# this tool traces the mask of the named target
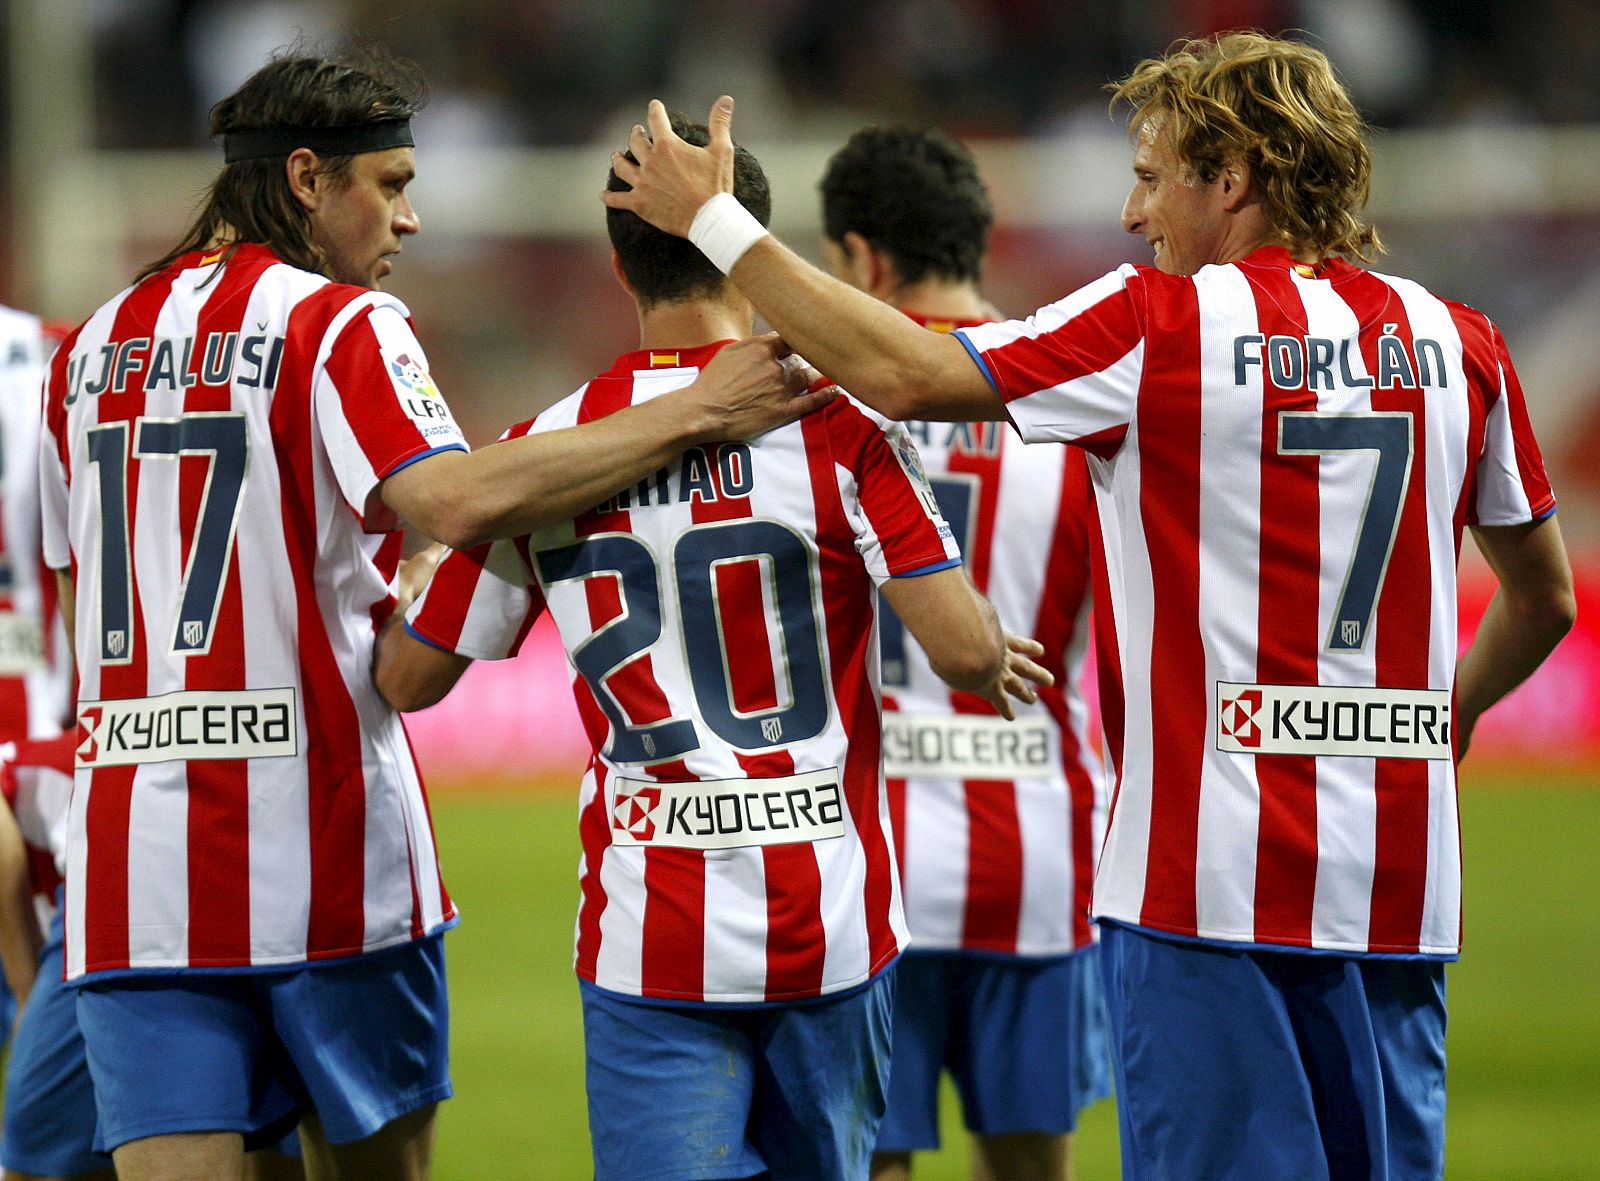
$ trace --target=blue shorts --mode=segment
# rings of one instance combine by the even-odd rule
[[[960,1094],[966,1128],[981,1135],[1029,1132],[1064,1134],[1074,1130],[1080,1110],[1110,1093],[1109,1050],[1097,949],[1093,945],[1071,955],[1046,959],[980,956],[939,952],[907,952],[896,967],[896,998],[888,1106],[875,1146],[878,1151],[900,1153],[939,1148],[938,1105],[940,1073],[948,1068]]]
[[[139,1138],[179,1132],[239,1131],[250,1150],[279,1140],[305,1109],[315,1111],[331,1143],[362,1140],[403,1114],[449,1097],[448,1015],[442,935],[420,941],[335,963],[250,973],[131,976],[78,987],[77,1016],[86,1044],[99,1115],[97,1146],[109,1149]]]
[[[873,1138],[883,1111],[888,1070],[893,994],[892,969],[842,998],[771,1006],[666,1005],[627,999],[580,981],[586,1049],[586,1082],[596,1181],[692,1181],[767,1176],[773,1181],[866,1181]]]
[[[95,1101],[82,1039],[77,1022],[75,992],[64,985],[61,917],[58,911],[41,954],[35,983],[25,1007],[5,1075],[4,1131],[0,1141],[0,1163],[9,1171],[52,1177],[64,1177],[111,1168],[111,1157],[93,1151],[96,1123]]]
[[[1166,939],[1118,924],[1102,923],[1101,950],[1113,1044],[1124,1179],[1203,1177],[1211,1181],[1433,1180],[1443,1176],[1445,1089],[1445,971],[1442,962],[1235,949]]]

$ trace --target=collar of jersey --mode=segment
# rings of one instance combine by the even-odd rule
[[[659,347],[632,351],[619,356],[607,375],[629,375],[641,371],[658,371],[685,368],[703,368],[720,349],[732,342],[732,338],[690,347]]]
[[[904,308],[899,308],[902,313],[924,327],[947,333],[963,328],[975,327],[992,322],[983,318],[972,319],[930,316]]]
[[[1313,274],[1307,275],[1301,268],[1308,264],[1298,264],[1285,246],[1278,244],[1270,244],[1257,249],[1238,261],[1239,264],[1294,269],[1304,277],[1334,280],[1345,277],[1354,268],[1342,258],[1335,256],[1328,257],[1315,264],[1309,264]]]
[[[178,268],[183,269],[214,265],[227,255],[229,247],[225,245],[214,249],[193,251],[178,260]],[[234,264],[245,263],[259,259],[276,260],[276,256],[266,244],[250,242],[242,242],[237,245],[230,260]]]

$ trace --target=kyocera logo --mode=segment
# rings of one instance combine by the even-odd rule
[[[612,825],[615,830],[628,834],[639,841],[651,841],[655,834],[653,814],[660,801],[661,793],[659,788],[645,787],[632,792],[618,792],[613,809]]]
[[[1233,739],[1242,747],[1253,748],[1260,746],[1261,732],[1256,719],[1262,705],[1262,693],[1258,690],[1249,690],[1231,698],[1221,698],[1219,722],[1222,734]]]

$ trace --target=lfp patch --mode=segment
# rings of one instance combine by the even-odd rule
[[[394,378],[404,393],[436,399],[442,397],[424,364],[411,358],[405,353],[389,361],[389,365]]]

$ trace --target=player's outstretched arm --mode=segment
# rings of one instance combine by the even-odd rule
[[[694,240],[730,277],[790,346],[862,400],[889,417],[941,420],[1003,420],[1003,403],[964,348],[954,337],[924,329],[892,308],[811,266],[764,231],[735,262],[729,257],[743,243],[740,234],[761,232],[753,218],[723,201],[707,206],[715,196],[732,193],[733,145],[731,130],[733,100],[725,95],[713,106],[708,122],[711,143],[705,149],[687,143],[673,132],[664,106],[653,99],[648,110],[649,130],[635,125],[628,143],[637,165],[621,152],[611,158],[616,175],[633,188],[601,194],[607,206],[631,210],[661,230]]]
[[[446,451],[400,470],[381,484],[383,502],[406,520],[454,549],[468,549],[487,541],[529,533],[572,518],[667,465],[692,445],[757,436],[825,405],[837,394],[832,387],[806,392],[815,372],[786,361],[790,350],[773,334],[731,344],[720,351],[690,386],[588,424],[502,441],[474,452]]]
[[[1033,640],[1003,633],[992,604],[975,589],[964,569],[955,567],[920,576],[891,579],[883,585],[884,597],[927,654],[933,671],[955,689],[976,693],[990,701],[1005,718],[1014,718],[1013,697],[1030,703],[1037,699],[1032,685],[1053,683],[1053,676],[1031,659],[1043,654],[1043,648]]]
[[[1529,525],[1473,528],[1474,539],[1500,582],[1480,624],[1473,643],[1457,666],[1455,723],[1457,756],[1465,756],[1475,724],[1484,712],[1522,682],[1539,666],[1576,621],[1576,602],[1571,570],[1555,516]]]
[[[32,898],[26,847],[10,806],[0,798],[0,961],[6,982],[17,999],[19,1008],[25,1003],[36,976],[39,954],[43,940]]]

